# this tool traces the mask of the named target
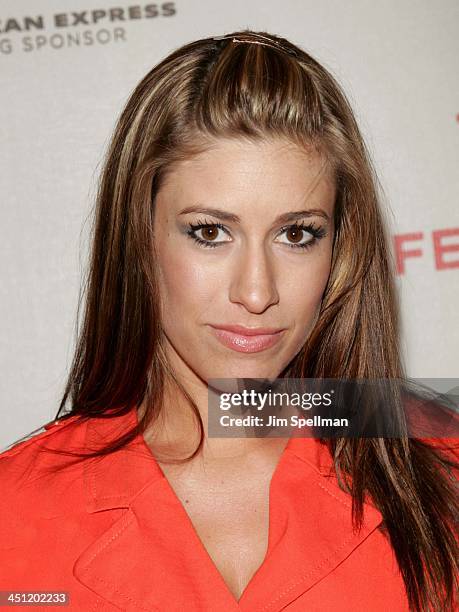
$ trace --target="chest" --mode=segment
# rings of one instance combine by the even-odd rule
[[[262,565],[268,546],[269,524],[269,492],[273,469],[268,468],[260,472],[239,474],[231,472],[214,474],[211,470],[201,474],[191,471],[179,471],[174,467],[162,465],[163,470],[170,485],[186,513],[196,534],[231,593],[238,600],[258,568]]]

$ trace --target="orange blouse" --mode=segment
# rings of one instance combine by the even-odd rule
[[[343,612],[409,612],[404,586],[391,546],[380,529],[382,516],[376,508],[366,502],[364,526],[359,533],[352,530],[350,497],[340,489],[331,469],[332,462],[326,448],[313,438],[290,438],[282,454],[271,481],[269,515],[269,542],[265,558],[238,601],[232,595],[198,536],[185,510],[141,435],[123,449],[100,459],[83,462],[54,473],[47,470],[66,460],[65,456],[47,452],[46,448],[79,450],[100,444],[137,423],[137,412],[133,408],[127,415],[110,419],[91,419],[82,422],[74,416],[62,422],[46,425],[44,431],[0,454],[0,591],[29,591],[68,592],[70,600],[69,610],[107,612],[115,610],[177,612],[279,612],[283,610],[317,612],[336,610]]]

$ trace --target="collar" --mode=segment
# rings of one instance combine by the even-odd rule
[[[165,477],[141,433],[139,433],[131,443],[122,449],[108,456],[87,462],[84,469],[84,478],[88,513],[117,508],[128,508],[132,499],[147,485]],[[286,445],[285,453],[290,453],[305,463],[320,475],[329,478],[334,474],[333,460],[325,444],[312,437],[307,438],[291,437]],[[138,424],[137,410],[133,407],[130,411],[120,416],[107,418],[92,418],[88,420],[86,432],[86,448],[96,449]]]
[[[121,449],[109,455],[87,461],[84,466],[84,485],[86,497],[86,506],[89,513],[118,508],[129,508],[131,502],[142,490],[145,486],[165,477],[163,473],[146,443],[142,434],[138,434],[133,441]],[[137,410],[133,408],[121,416],[106,418],[92,418],[88,420],[86,432],[86,448],[94,451],[138,424]]]

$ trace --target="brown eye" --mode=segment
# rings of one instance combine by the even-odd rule
[[[231,242],[231,238],[227,229],[221,223],[201,223],[193,224],[189,223],[190,228],[186,233],[201,246],[215,247],[220,245],[225,242]],[[226,239],[224,238],[226,233]]]
[[[312,224],[304,225],[293,224],[282,228],[276,240],[292,248],[302,249],[305,250],[317,243],[326,233],[324,229],[313,226]]]
[[[286,244],[292,246],[302,246],[309,243],[313,237],[310,232],[306,231],[304,228],[297,226],[289,226],[291,227],[284,228],[281,234],[285,240],[281,240]]]
[[[292,227],[288,229],[286,234],[290,242],[296,243],[301,241],[303,232],[303,230],[299,228],[293,227]]]
[[[205,240],[213,241],[217,236],[218,234],[218,228],[211,226],[203,228],[202,229],[202,235]]]

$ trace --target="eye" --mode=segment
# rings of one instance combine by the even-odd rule
[[[278,241],[292,248],[304,250],[311,247],[319,241],[322,237],[326,235],[326,230],[322,227],[316,227],[313,223],[303,224],[296,223],[291,225],[283,227],[279,232],[278,237],[285,234],[287,241]],[[227,228],[220,223],[212,223],[205,221],[194,223],[189,223],[189,229],[186,234],[197,243],[202,246],[212,248],[219,246],[226,242],[231,242],[230,234]],[[228,237],[225,240],[224,233]]]
[[[304,223],[298,224],[297,223],[281,228],[278,236],[286,235],[287,241],[279,241],[282,243],[292,248],[298,248],[305,249],[309,248],[319,241],[323,237],[326,235],[326,230],[322,227],[316,227],[313,223],[306,224]]]
[[[203,246],[213,248],[219,246],[224,242],[228,242],[232,240],[219,239],[224,233],[229,237],[229,232],[221,223],[215,223],[199,222],[195,224],[189,223],[189,229],[186,233],[199,244]]]

